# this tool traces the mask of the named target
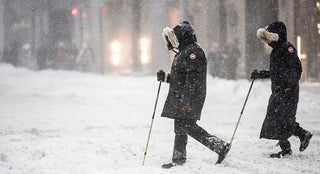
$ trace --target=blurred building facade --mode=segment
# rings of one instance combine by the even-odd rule
[[[166,50],[161,34],[163,28],[167,26],[172,27],[184,20],[190,21],[194,26],[198,40],[208,56],[215,46],[221,56],[221,73],[219,77],[231,79],[238,78],[247,78],[253,69],[268,69],[269,56],[271,49],[256,38],[256,30],[278,20],[287,24],[288,40],[296,46],[303,64],[303,80],[320,81],[320,0],[272,0],[268,1],[260,0],[255,1],[243,0],[200,0],[196,1],[188,0],[165,0],[161,1],[151,0],[38,0],[0,0],[0,58],[1,62],[8,62],[18,66],[23,65],[34,69],[55,68],[76,69],[104,73],[110,73],[117,72],[127,74],[138,72],[144,74],[154,73],[159,69],[169,70],[173,54]],[[21,63],[22,60],[30,63]],[[14,47],[19,47],[18,52]],[[20,57],[15,60],[14,56]]]

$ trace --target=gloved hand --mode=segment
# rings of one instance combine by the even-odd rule
[[[250,80],[251,79],[259,79],[260,77],[260,73],[256,70],[254,70],[251,74]]]
[[[191,107],[190,107],[189,103],[184,102],[180,102],[179,104],[179,108],[181,112],[185,115],[189,112],[191,111]]]
[[[269,70],[262,70],[258,72],[259,71],[255,70],[251,73],[251,77],[249,78],[254,79],[263,79],[270,78],[270,74]]]
[[[157,80],[163,82],[165,81],[165,78],[166,74],[162,69],[158,71],[157,74]]]

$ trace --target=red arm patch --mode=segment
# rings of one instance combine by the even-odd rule
[[[293,47],[289,47],[288,50],[288,52],[293,53],[294,51]]]
[[[196,59],[196,56],[193,52],[191,55],[190,53],[190,57],[189,55],[190,59],[194,60],[192,59]]]

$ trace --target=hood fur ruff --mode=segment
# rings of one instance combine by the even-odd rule
[[[163,29],[162,35],[165,41],[166,42],[167,42],[166,39],[165,35],[166,36],[167,36],[170,42],[174,48],[178,48],[179,47],[179,43],[177,38],[172,28],[167,27]]]
[[[273,41],[278,41],[279,39],[279,35],[277,33],[273,33],[269,32],[264,28],[261,28],[257,30],[257,38],[262,41],[262,42],[267,43],[266,40],[267,39]]]

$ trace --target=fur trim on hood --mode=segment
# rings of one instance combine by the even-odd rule
[[[276,41],[276,43],[279,39],[279,35],[277,33],[273,33],[268,31],[264,28],[259,28],[257,31],[257,38],[262,41],[262,42],[267,43],[266,40],[267,39],[272,41]]]
[[[167,46],[171,44],[174,48],[178,48],[179,46],[179,42],[172,28],[167,27],[163,29],[162,35],[164,39],[164,40],[167,44],[166,46],[169,50],[170,48]],[[167,43],[168,41],[171,43]],[[167,36],[168,40],[166,38]]]

